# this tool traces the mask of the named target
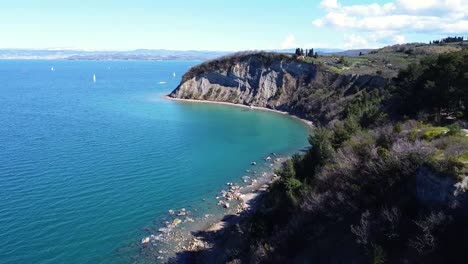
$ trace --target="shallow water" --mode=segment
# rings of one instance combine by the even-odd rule
[[[179,103],[163,99],[180,81],[179,77],[190,67],[200,62],[110,61],[0,61],[0,201],[0,263],[105,263],[128,262],[135,252],[127,249],[129,245],[136,243],[146,234],[145,227],[156,227],[167,214],[167,209],[203,207],[203,199],[211,199],[229,181],[238,181],[252,161],[260,161],[271,152],[288,155],[306,146],[307,127],[296,120],[279,114],[218,105]],[[96,73],[96,84],[92,81]]]

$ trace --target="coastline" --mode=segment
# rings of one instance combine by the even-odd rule
[[[266,193],[268,189],[279,177],[275,172],[289,157],[276,157],[272,159],[265,158],[265,164],[269,164],[267,171],[260,169],[259,174],[256,178],[250,178],[246,185],[237,185],[227,182],[228,190],[225,197],[223,193],[224,190],[221,191],[222,196],[216,199],[219,201],[225,201],[235,205],[230,208],[224,210],[220,218],[214,219],[205,223],[202,227],[192,233],[185,245],[175,254],[183,254],[185,259],[191,259],[196,258],[194,254],[207,250],[214,252],[220,251],[212,246],[220,240],[228,239],[228,230],[239,223],[244,219],[254,213],[261,205],[261,199]]]
[[[150,257],[150,259],[164,262],[176,260],[181,258],[185,260],[194,258],[196,253],[206,250],[215,250],[214,246],[217,240],[226,238],[225,234],[228,230],[253,213],[261,206],[261,199],[267,191],[270,185],[276,181],[278,177],[275,172],[290,156],[279,156],[273,152],[271,155],[265,157],[262,162],[256,163],[252,162],[251,169],[246,170],[244,174],[249,176],[240,177],[241,183],[227,182],[213,201],[216,208],[219,208],[218,213],[210,213],[197,217],[191,209],[171,209],[163,227],[149,230],[148,236],[143,237],[140,244],[140,252],[142,252],[142,256]],[[204,199],[205,203],[209,201]]]
[[[248,109],[264,111],[272,112],[284,115],[288,115],[290,117],[298,120],[307,125],[309,129],[311,129],[315,128],[315,126],[312,121],[305,119],[299,117],[288,112],[263,107],[251,106],[240,104],[226,102],[214,101],[205,100],[189,99],[174,98],[167,95],[166,94],[165,99],[186,103],[196,103],[215,104],[222,105],[239,107]]]
[[[269,188],[279,177],[274,172],[291,156],[278,156],[274,152],[268,156],[264,157],[263,162],[252,162],[252,168],[245,171],[251,177],[245,176],[241,177],[243,183],[239,184],[230,182],[226,183],[225,189],[221,190],[215,200],[218,208],[224,208],[219,215],[206,214],[202,217],[195,217],[192,212],[185,209],[175,210],[169,210],[169,218],[164,227],[149,233],[149,236],[143,238],[141,242],[141,249],[144,255],[150,255],[157,260],[161,261],[181,258],[186,259],[191,259],[195,253],[213,249],[215,241],[226,238],[225,232],[253,213],[261,206],[261,200]],[[244,105],[225,102],[172,98],[168,96],[163,96],[167,99],[183,103],[204,103],[240,107],[248,109],[272,112],[294,118],[304,124],[309,131],[314,128],[313,122],[298,117],[287,112],[261,107],[252,107]]]

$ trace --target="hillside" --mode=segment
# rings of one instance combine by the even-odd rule
[[[179,98],[222,101],[268,107],[287,111],[320,123],[309,138],[310,148],[303,154],[295,155],[276,172],[279,177],[263,196],[256,211],[239,216],[238,223],[219,231],[202,231],[194,235],[206,245],[193,251],[181,252],[174,261],[189,260],[195,263],[465,263],[468,255],[465,249],[468,242],[468,129],[468,77],[468,51],[453,45],[423,45],[409,44],[384,48],[363,56],[335,58],[331,57],[307,58],[265,53],[239,54],[205,63],[191,69],[171,96]],[[351,63],[337,71],[346,60],[381,61],[369,68],[374,70],[383,64],[388,72],[361,72],[362,68]],[[391,68],[382,60],[399,61],[398,68]]]
[[[79,60],[207,60],[228,54],[230,52],[218,51],[200,51],[192,50],[184,51],[159,49],[157,50],[144,49],[125,51],[95,51],[85,50],[63,49],[0,49],[0,59],[43,59],[54,60],[58,59]]]
[[[289,112],[300,117],[316,121],[327,122],[337,117],[343,110],[343,102],[337,99],[349,94],[349,100],[355,92],[364,89],[372,89],[385,86],[388,79],[381,76],[362,74],[340,74],[328,69],[323,65],[307,62],[289,55],[270,53],[248,53],[244,54],[238,54],[207,62],[193,68],[183,76],[181,84],[168,96],[183,99],[193,99],[235,103],[269,108]]]
[[[375,89],[385,87],[393,77],[397,76],[399,70],[406,68],[409,64],[417,62],[429,54],[435,54],[462,49],[448,45],[435,48],[429,45],[419,44],[408,44],[384,48],[361,56],[320,56],[316,58],[297,57],[290,54],[285,54],[261,52],[251,52],[239,53],[206,62],[192,68],[183,76],[180,84],[169,96],[174,98],[204,100],[233,103],[268,108],[288,112],[294,115],[317,122],[325,123],[341,118],[346,104],[352,100],[361,90],[372,91],[379,93],[386,92],[381,89]],[[416,48],[417,52],[407,52]]]

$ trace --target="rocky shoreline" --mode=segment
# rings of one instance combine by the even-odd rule
[[[219,208],[223,210],[221,214],[207,214],[198,217],[190,210],[183,208],[176,210],[172,209],[168,210],[168,220],[164,222],[165,226],[152,230],[148,230],[149,235],[142,238],[140,242],[140,254],[145,260],[161,262],[166,262],[180,254],[188,254],[211,248],[211,243],[196,235],[199,233],[222,233],[224,229],[236,224],[244,217],[255,211],[259,198],[265,193],[267,189],[278,177],[274,172],[288,157],[279,157],[273,152],[269,156],[265,157],[261,163],[253,162],[249,165],[253,168],[245,171],[245,175],[240,178],[240,184],[231,182],[227,182],[225,188],[219,191],[218,195],[213,198]]]
[[[211,248],[211,243],[205,239],[196,235],[200,233],[211,233],[222,234],[224,230],[236,224],[242,219],[255,211],[258,205],[258,201],[268,188],[279,177],[275,174],[275,170],[289,157],[279,157],[274,152],[265,157],[262,162],[252,161],[250,165],[252,168],[244,172],[248,175],[241,176],[240,180],[241,184],[230,182],[226,182],[226,188],[219,191],[218,195],[214,197],[216,206],[223,210],[220,215],[206,214],[196,217],[194,212],[183,208],[177,210],[173,209],[168,210],[168,219],[164,222],[164,226],[156,230],[148,230],[149,235],[141,239],[140,250],[145,259],[160,262],[166,262],[181,254],[188,254]],[[226,102],[222,102],[203,100],[172,98],[167,96],[164,98],[183,103],[204,103],[225,105],[245,108],[255,110],[267,111],[290,116],[302,122],[311,130],[314,126],[312,122],[288,113],[268,108],[243,105]]]

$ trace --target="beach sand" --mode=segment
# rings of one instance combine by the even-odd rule
[[[187,99],[174,98],[167,96],[165,96],[166,99],[185,103],[198,103],[215,104],[231,106],[239,107],[256,110],[273,112],[276,113],[280,114],[287,115],[302,122],[311,128],[315,127],[312,121],[307,120],[299,117],[288,112],[276,110],[268,108],[263,107],[249,106],[241,104],[238,104],[226,102],[212,101],[205,100]]]

